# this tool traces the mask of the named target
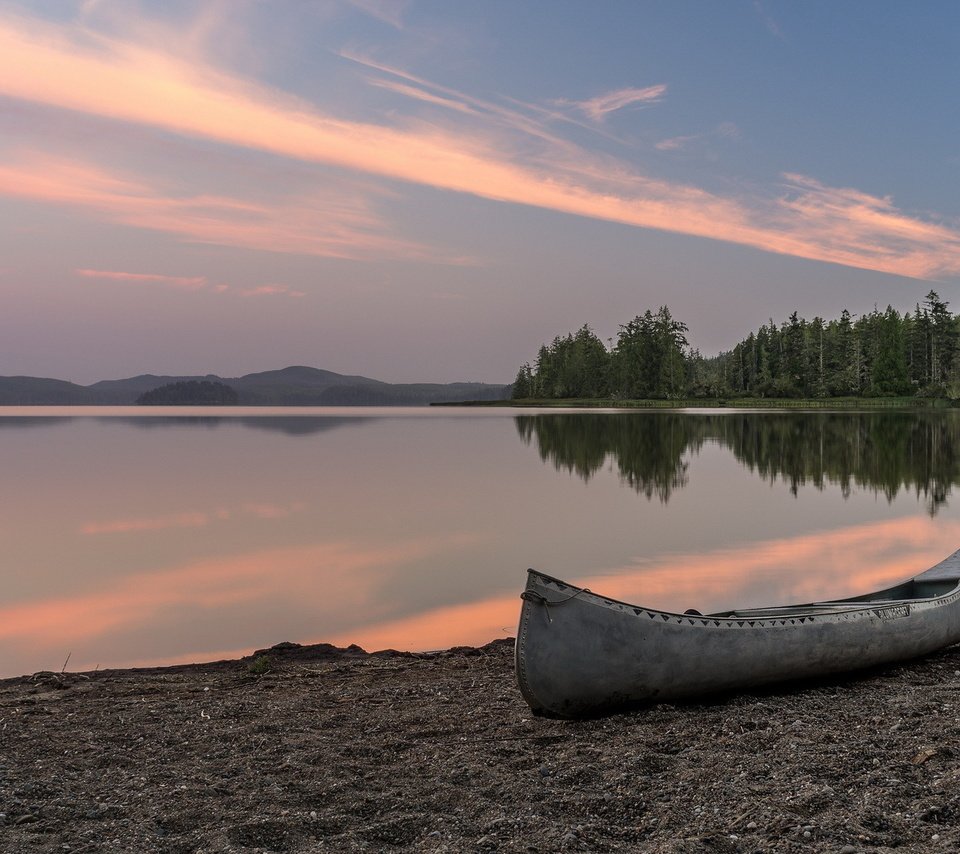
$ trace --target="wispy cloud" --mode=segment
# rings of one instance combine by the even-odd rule
[[[395,125],[352,121],[326,114],[304,101],[226,74],[202,62],[189,62],[137,44],[85,35],[82,43],[67,30],[31,20],[0,18],[0,94],[282,156],[499,201],[736,243],[773,252],[920,278],[960,272],[960,229],[901,211],[890,200],[824,186],[811,179],[788,176],[787,188],[723,196],[689,185],[649,177],[622,160],[595,154],[556,138],[543,125],[504,110],[479,124],[465,112],[466,125],[418,122],[408,118]],[[0,169],[0,191],[88,207],[115,221],[172,232],[193,240],[338,257],[384,254],[431,257],[425,248],[390,239],[368,207],[355,200],[340,206],[331,198],[297,200],[279,210],[216,195],[191,197],[165,195],[145,181],[132,182],[85,164],[60,164],[52,174],[39,163],[24,162]],[[664,94],[661,86],[619,91],[581,104],[585,114],[600,117],[632,103],[651,103]],[[434,88],[433,92],[472,106],[469,100]]]
[[[211,195],[180,195],[169,193],[143,179],[118,175],[95,163],[32,152],[8,155],[6,165],[0,165],[0,194],[77,207],[111,222],[173,234],[189,241],[268,251],[347,259],[366,258],[399,258],[455,264],[468,263],[465,259],[435,251],[425,245],[389,236],[389,228],[360,193],[351,194],[339,188],[272,203]]]
[[[294,289],[286,285],[276,284],[267,284],[239,291],[242,296],[253,297],[285,296],[297,298],[307,296],[304,291]]]
[[[782,29],[766,8],[761,0],[753,0],[753,5],[755,10],[760,17],[768,31],[777,38],[784,39]]]
[[[560,101],[556,103],[571,105],[577,108],[593,121],[602,122],[611,113],[632,105],[651,105],[660,101],[667,90],[666,84],[658,84],[642,88],[623,88],[583,101]]]
[[[140,283],[156,283],[182,289],[196,290],[206,287],[208,281],[205,276],[186,277],[155,274],[97,270],[91,269],[76,269],[75,274],[84,278],[89,278]]]
[[[75,274],[83,278],[136,283],[157,284],[181,290],[197,291],[207,289],[217,294],[229,293],[241,297],[262,297],[281,296],[293,298],[306,297],[306,292],[283,284],[273,283],[250,287],[232,287],[225,283],[218,283],[211,286],[206,276],[185,277],[157,274],[87,269],[76,269]]]
[[[404,30],[403,15],[406,10],[407,4],[404,0],[349,0],[350,5],[362,12],[398,30]]]
[[[192,512],[160,517],[119,519],[102,522],[93,522],[83,525],[80,530],[83,535],[96,535],[166,530],[180,528],[191,528],[204,527],[210,524],[211,518],[208,513]]]
[[[662,151],[670,151],[679,150],[685,147],[691,142],[700,138],[700,135],[687,135],[685,136],[679,136],[666,139],[660,141],[655,144],[655,148]]]
[[[702,133],[678,136],[661,140],[655,144],[655,148],[662,151],[673,151],[685,149],[696,143],[701,141],[719,138],[731,140],[737,140],[740,136],[740,130],[733,122],[723,122],[712,130]]]

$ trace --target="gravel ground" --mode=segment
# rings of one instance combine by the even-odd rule
[[[934,852],[960,849],[960,749],[956,720],[960,702],[960,646],[915,663],[845,679],[686,704],[662,705],[601,719],[569,723],[532,717],[514,683],[511,640],[420,656],[284,644],[238,661],[173,668],[70,674],[45,673],[0,682],[0,852],[315,852],[495,852],[630,851],[653,852]]]

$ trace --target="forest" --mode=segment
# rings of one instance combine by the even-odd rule
[[[211,381],[195,381],[191,380],[166,384],[146,392],[138,397],[136,401],[137,405],[236,405],[238,401],[238,394],[233,388],[223,383]]]
[[[778,325],[772,319],[728,351],[706,358],[687,341],[688,327],[663,306],[655,314],[649,310],[620,327],[616,341],[606,346],[588,325],[541,346],[533,365],[527,363],[520,367],[511,393],[514,400],[547,399],[665,399],[903,397],[960,398],[960,319],[949,311],[948,304],[932,289],[914,311],[901,314],[890,306],[854,317],[845,309],[837,320],[799,318],[797,311]]]

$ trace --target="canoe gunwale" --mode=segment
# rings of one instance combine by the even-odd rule
[[[579,587],[530,567],[527,588],[520,594],[525,603],[533,601],[548,607],[558,607],[576,598],[586,598],[594,604],[619,610],[625,608],[635,612],[638,617],[642,613],[681,623],[711,625],[731,624],[742,629],[745,622],[752,628],[760,627],[764,624],[783,625],[784,621],[813,622],[815,618],[836,617],[849,620],[852,614],[880,611],[900,607],[923,610],[931,606],[948,605],[960,598],[960,580],[944,592],[934,596],[881,599],[869,599],[864,597],[848,600],[837,600],[763,608],[705,614],[679,613],[631,603],[593,592],[589,588]],[[559,588],[576,591],[562,599],[550,600],[530,587],[529,580],[531,575]],[[879,595],[901,585],[896,585],[867,595]],[[901,584],[915,580],[911,578]]]

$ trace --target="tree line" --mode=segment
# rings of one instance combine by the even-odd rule
[[[163,385],[141,394],[135,402],[139,405],[237,405],[238,395],[235,389],[223,383],[211,381],[194,381],[180,381]]]
[[[706,358],[687,342],[688,326],[673,317],[666,305],[655,314],[648,310],[619,328],[618,338],[607,347],[587,325],[540,347],[534,364],[525,363],[518,372],[512,391],[512,399],[657,399],[753,397],[802,398],[905,396],[960,397],[960,318],[949,312],[948,304],[932,289],[914,311],[901,314],[890,306],[855,317],[845,310],[834,320],[800,318],[796,312],[778,326],[772,319],[728,351]]]

